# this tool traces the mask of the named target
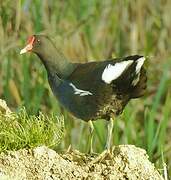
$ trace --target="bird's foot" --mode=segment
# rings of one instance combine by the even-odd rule
[[[95,157],[99,154],[97,153],[92,150],[91,149],[88,153],[89,156],[91,157]]]
[[[99,154],[95,152],[94,152],[93,148],[91,148],[89,149],[87,154],[91,157],[95,157]]]
[[[90,164],[93,164],[101,162],[106,159],[112,159],[112,153],[110,149],[105,149],[105,150],[90,162]]]
[[[90,155],[94,153],[92,146],[90,144],[90,147],[88,151],[88,155],[89,153]]]

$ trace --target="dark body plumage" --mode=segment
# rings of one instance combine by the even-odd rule
[[[60,77],[57,73],[55,74],[48,73],[49,83],[53,92],[63,106],[75,116],[86,121],[92,120],[96,120],[102,118],[108,120],[112,117],[120,114],[123,110],[125,106],[131,98],[136,98],[141,96],[144,94],[146,86],[146,77],[144,68],[141,69],[139,82],[135,87],[130,83],[136,78],[135,69],[137,64],[136,61],[143,56],[134,55],[136,56],[131,56],[121,59],[116,59],[99,62],[93,62],[82,64],[75,64],[75,67],[71,73],[64,79]],[[120,77],[108,84],[101,80],[102,74],[105,68],[109,64],[113,65],[118,62],[126,61],[128,60],[132,60],[134,61],[131,66],[125,70]],[[84,95],[76,94],[72,85],[74,85],[77,89],[86,91],[92,94]]]
[[[25,48],[20,51],[20,54],[30,51],[36,53],[41,60],[45,67],[47,71],[49,84],[54,94],[57,98],[62,106],[70,112],[76,117],[83,120],[88,122],[90,126],[90,153],[93,149],[92,145],[93,131],[94,127],[93,126],[92,120],[96,120],[102,118],[109,121],[107,128],[108,130],[107,139],[105,148],[109,151],[112,135],[113,125],[113,121],[114,117],[120,114],[130,99],[140,97],[145,94],[147,76],[146,78],[146,72],[143,66],[145,59],[143,56],[136,55],[123,58],[119,58],[115,59],[97,62],[92,62],[80,64],[81,63],[72,63],[67,60],[60,52],[49,38],[45,36],[39,35],[34,35],[29,38],[28,43]]]

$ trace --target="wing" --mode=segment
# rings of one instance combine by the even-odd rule
[[[72,74],[69,76],[68,80],[72,82],[75,86],[79,87],[79,89],[83,90],[103,93],[103,89],[104,90],[108,87],[113,87],[114,91],[116,91],[116,93],[125,93],[137,86],[142,78],[142,73],[144,77],[145,75],[145,71],[143,67],[142,69],[145,59],[143,56],[135,55],[133,56],[129,56],[125,58],[121,58],[110,60],[99,62],[92,62],[83,64],[79,64]]]

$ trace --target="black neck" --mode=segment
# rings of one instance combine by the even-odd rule
[[[74,64],[69,62],[60,51],[59,51],[55,48],[51,48],[49,52],[48,50],[40,53],[36,53],[39,57],[44,65],[47,71],[48,75],[55,76],[53,75],[58,75],[58,77],[64,79],[72,72],[74,68]]]

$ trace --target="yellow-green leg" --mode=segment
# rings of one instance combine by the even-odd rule
[[[90,144],[89,145],[89,153],[92,154],[93,152],[93,140],[94,130],[94,126],[91,120],[88,121],[90,133],[89,140]]]
[[[111,117],[109,121],[108,120],[107,129],[107,137],[106,141],[105,150],[98,156],[92,161],[90,162],[93,164],[101,161],[107,157],[107,156],[111,156],[110,148],[111,148],[112,130],[113,132],[113,120]]]
[[[113,120],[111,117],[109,121],[108,120],[107,129],[107,136],[105,148],[106,149],[109,151],[111,146],[112,133],[113,129]]]

